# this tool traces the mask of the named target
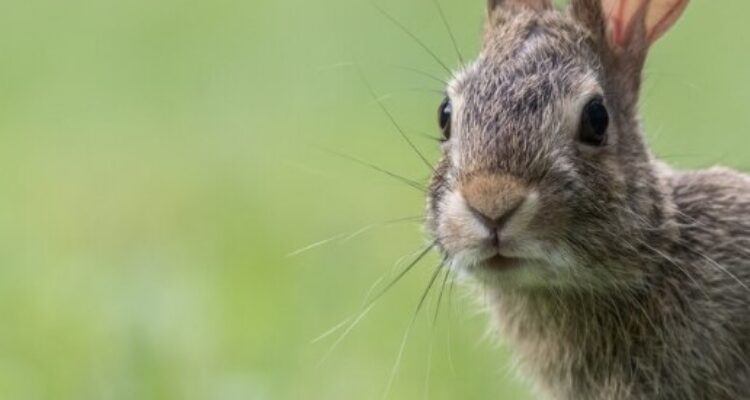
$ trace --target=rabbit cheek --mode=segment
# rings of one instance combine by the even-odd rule
[[[528,231],[533,233],[539,240],[547,242],[556,242],[565,230],[566,224],[569,224],[569,217],[565,207],[561,202],[558,194],[553,194],[547,197],[540,197],[537,201],[536,212],[528,221]]]
[[[437,232],[438,240],[444,250],[449,254],[454,255],[470,249],[481,249],[491,245],[491,233],[481,222],[477,221],[468,209],[465,201],[459,193],[451,192],[445,195],[441,202],[439,219],[437,226]]]

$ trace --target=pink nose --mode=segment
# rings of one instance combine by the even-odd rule
[[[500,231],[507,223],[518,210],[523,202],[519,202],[514,206],[505,212],[505,214],[498,216],[494,216],[487,215],[475,208],[470,205],[468,207],[471,213],[491,231]]]
[[[459,189],[466,202],[469,209],[475,217],[490,229],[494,231],[500,230],[519,209],[528,192],[526,186],[513,177],[503,175],[484,174],[472,176],[461,183]]]

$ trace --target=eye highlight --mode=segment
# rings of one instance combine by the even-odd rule
[[[439,126],[442,132],[443,136],[443,141],[449,140],[451,136],[452,114],[452,105],[450,100],[447,96],[442,102],[439,107],[438,112],[438,118]]]
[[[606,145],[607,141],[607,131],[610,121],[609,114],[606,107],[603,102],[603,98],[599,97],[595,97],[587,103],[582,112],[581,120],[579,130],[579,140],[585,144],[598,147]]]

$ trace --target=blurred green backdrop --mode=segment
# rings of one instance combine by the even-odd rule
[[[4,1],[0,18],[0,188],[0,399],[381,399],[404,334],[436,260],[430,257],[384,298],[326,358],[336,336],[311,344],[312,340],[358,310],[370,287],[425,243],[418,223],[385,224],[349,240],[337,240],[292,257],[286,255],[317,241],[393,219],[419,216],[424,205],[420,193],[324,149],[342,152],[418,180],[427,179],[427,170],[398,136],[351,65],[356,61],[399,123],[431,160],[437,156],[435,117],[441,85],[405,67],[445,77],[439,66],[412,40],[376,11],[370,0],[183,0],[70,0]],[[643,104],[650,140],[657,153],[673,164],[690,167],[722,163],[746,169],[750,129],[750,103],[748,2],[695,0],[678,28],[653,50]],[[528,399],[526,386],[514,377],[506,349],[485,336],[487,321],[476,301],[459,289],[433,325],[434,296],[413,328],[390,394],[390,399]],[[379,4],[421,38],[450,66],[458,65],[450,40],[431,0],[377,0]],[[440,0],[465,57],[476,53],[485,1]]]

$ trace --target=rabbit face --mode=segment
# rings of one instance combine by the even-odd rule
[[[643,272],[636,268],[621,268],[623,259],[635,259],[645,239],[643,225],[660,224],[660,197],[655,180],[648,153],[642,142],[635,113],[617,95],[618,88],[611,85],[602,58],[591,35],[569,15],[558,12],[522,10],[511,14],[500,10],[489,17],[481,54],[449,84],[442,117],[448,120],[450,136],[442,143],[443,156],[434,174],[428,198],[427,226],[452,268],[466,272],[497,285],[529,286],[610,284],[636,279]]]

